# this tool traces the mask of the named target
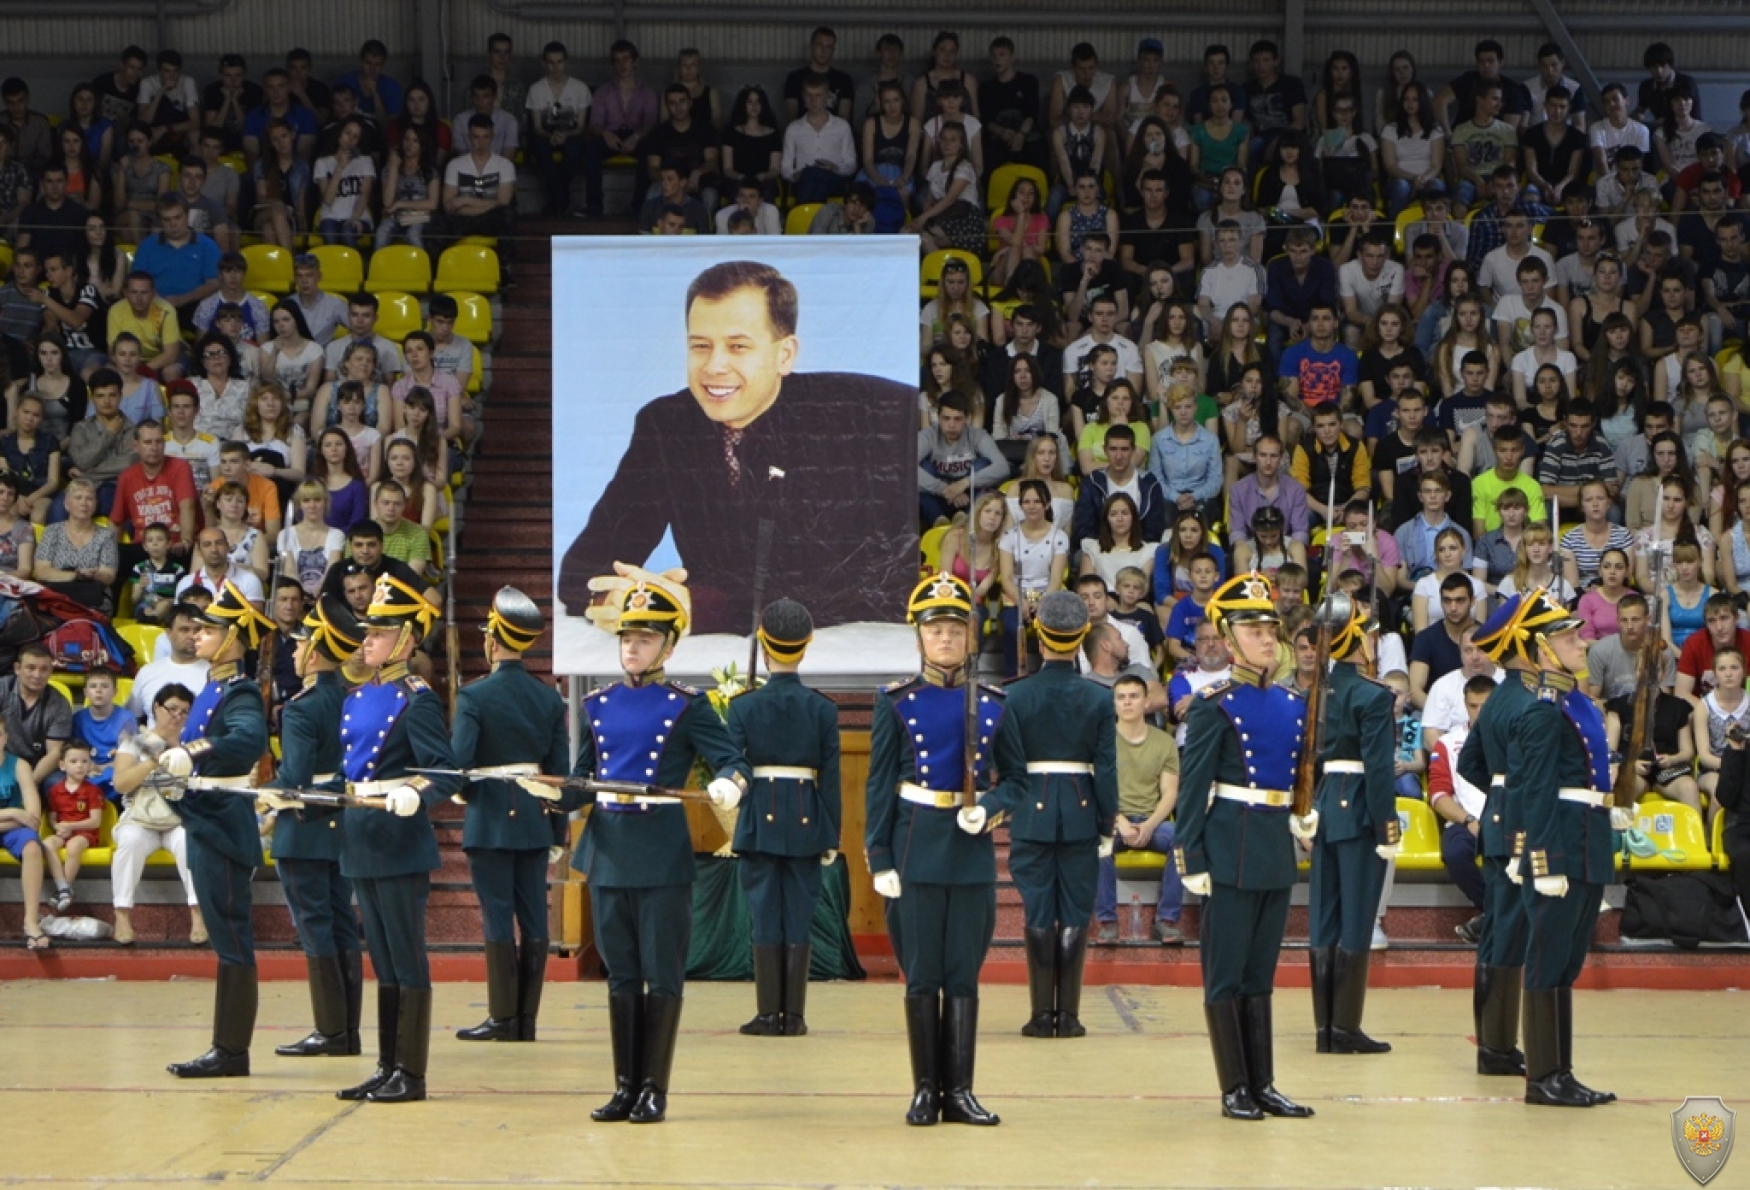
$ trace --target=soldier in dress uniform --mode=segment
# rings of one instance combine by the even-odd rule
[[[1521,714],[1535,699],[1535,678],[1540,666],[1530,630],[1521,631],[1521,618],[1529,609],[1522,593],[1506,599],[1473,638],[1474,645],[1511,673],[1492,690],[1458,758],[1458,775],[1488,793],[1478,830],[1484,888],[1483,923],[1478,940],[1473,989],[1473,1021],[1477,1045],[1476,1070],[1481,1075],[1524,1076],[1526,1062],[1517,1045],[1526,939],[1526,905],[1513,867],[1522,849],[1521,813],[1523,764],[1515,753],[1522,740],[1516,729]]]
[[[278,811],[272,843],[275,863],[305,958],[316,1029],[304,1039],[275,1048],[281,1056],[357,1055],[362,1051],[359,1030],[363,984],[360,930],[353,909],[353,888],[341,871],[342,810],[309,805],[280,791],[319,788],[339,793],[344,787],[340,728],[347,690],[340,671],[363,644],[364,628],[346,601],[324,596],[292,633],[296,642],[295,665],[304,685],[284,705],[281,718],[281,760],[274,788],[262,791],[261,801]]]
[[[678,799],[664,795],[569,793],[561,803],[565,809],[594,804],[572,863],[588,882],[597,948],[606,968],[615,1089],[609,1100],[590,1114],[597,1122],[653,1123],[664,1119],[680,1016],[691,923],[695,859],[686,812]],[[656,577],[624,587],[615,598],[618,615],[598,622],[618,634],[624,682],[592,693],[584,702],[584,732],[573,775],[675,788],[684,786],[696,761],[702,758],[713,775],[707,790],[713,804],[733,809],[747,786],[748,769],[706,694],[667,680],[662,667],[689,626],[687,589],[671,578]]]
[[[509,585],[497,591],[484,628],[484,648],[492,673],[458,691],[451,730],[452,752],[462,769],[502,773],[502,778],[475,779],[467,788],[463,844],[482,914],[488,985],[488,1020],[457,1033],[459,1040],[534,1042],[549,948],[547,881],[550,848],[566,842],[567,818],[517,786],[513,778],[537,773],[562,774],[568,769],[569,747],[565,701],[554,689],[528,673],[520,658],[545,632],[544,617],[531,598]]]
[[[1292,790],[1306,728],[1306,707],[1300,695],[1273,683],[1279,622],[1269,583],[1256,572],[1231,579],[1214,592],[1205,611],[1225,638],[1233,658],[1231,678],[1202,689],[1189,707],[1182,753],[1177,859],[1186,889],[1202,897],[1200,958],[1205,992],[1205,1013],[1221,1089],[1223,1115],[1255,1121],[1265,1115],[1311,1117],[1312,1109],[1294,1103],[1274,1088],[1271,992],[1297,869],[1294,838],[1309,839],[1317,832],[1317,809],[1302,818],[1291,814]]]
[[[201,616],[196,656],[209,662],[208,680],[193,703],[179,746],[168,749],[158,758],[157,767],[171,777],[188,779],[180,810],[189,841],[189,862],[195,890],[218,962],[211,1049],[197,1059],[169,1066],[170,1072],[182,1078],[235,1077],[250,1074],[249,1053],[258,1004],[258,987],[251,918],[253,874],[263,857],[254,803],[248,798],[220,792],[201,792],[203,786],[239,788],[254,785],[254,767],[269,745],[261,688],[242,672],[245,657],[274,626],[227,580],[218,597]]]
[[[1073,659],[1090,627],[1086,606],[1073,592],[1049,592],[1040,602],[1035,620],[1044,664],[1036,674],[1009,685],[999,733],[1009,748],[1025,757],[1025,778],[1002,783],[996,805],[1010,816],[1010,869],[1023,900],[1032,1016],[1020,1031],[1030,1037],[1083,1037],[1087,1031],[1078,1019],[1089,923],[1092,917],[1101,857],[1111,854],[1118,807],[1115,706],[1109,690],[1078,675]]]
[[[821,868],[836,862],[841,823],[840,750],[837,707],[830,700],[804,685],[796,674],[814,630],[810,612],[795,600],[778,599],[763,610],[757,634],[771,675],[763,685],[732,700],[726,720],[731,738],[751,766],[752,786],[737,823],[733,844],[752,920],[756,1016],[740,1028],[747,1035],[805,1036],[805,1007],[811,955],[810,935],[821,886]]]
[[[994,932],[996,913],[996,860],[991,831],[1004,817],[990,809],[988,792],[975,807],[962,808],[966,746],[975,748],[975,786],[988,790],[995,773],[1024,773],[1025,759],[998,730],[1004,704],[1000,689],[980,687],[976,694],[977,739],[967,738],[965,684],[977,663],[968,632],[972,592],[963,580],[941,573],[919,583],[908,600],[907,620],[916,626],[923,660],[921,675],[878,692],[873,710],[870,765],[866,791],[866,849],[876,891],[886,899],[887,929],[906,982],[905,1008],[914,1088],[907,1124],[932,1126],[939,1121],[996,1126],[1000,1118],[984,1109],[973,1094],[980,969]]]
[[[1337,593],[1318,608],[1314,622],[1329,628],[1332,668],[1325,681],[1320,759],[1322,769],[1314,802],[1320,823],[1312,851],[1309,948],[1317,1053],[1387,1053],[1392,1047],[1362,1032],[1372,932],[1388,861],[1402,849],[1393,778],[1396,747],[1395,695],[1390,687],[1365,676],[1374,661],[1376,625],[1369,606]]]
[[[424,928],[431,873],[440,866],[438,846],[427,811],[460,790],[459,776],[411,773],[412,769],[456,769],[439,697],[426,682],[408,671],[408,661],[437,614],[423,594],[387,573],[379,578],[366,613],[362,659],[377,670],[373,680],[349,693],[342,714],[343,772],[352,796],[381,799],[384,808],[348,808],[343,815],[342,871],[355,884],[366,941],[378,983],[379,1053],[377,1069],[365,1082],[337,1093],[341,1099],[392,1103],[424,1100],[433,1000]]]
[[[1572,1073],[1572,986],[1583,966],[1601,904],[1604,885],[1614,880],[1615,832],[1633,824],[1628,809],[1612,808],[1608,744],[1602,712],[1579,683],[1587,673],[1587,645],[1579,633],[1580,623],[1541,589],[1527,596],[1517,625],[1534,640],[1542,668],[1533,700],[1518,718],[1519,749],[1514,779],[1520,783],[1525,841],[1519,863],[1528,918],[1523,1018],[1527,1104],[1584,1108],[1615,1100],[1613,1093],[1594,1091],[1578,1081]]]

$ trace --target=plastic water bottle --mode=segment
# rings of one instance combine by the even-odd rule
[[[1127,913],[1126,924],[1126,939],[1133,941],[1139,941],[1144,939],[1144,916],[1139,894],[1133,892]]]

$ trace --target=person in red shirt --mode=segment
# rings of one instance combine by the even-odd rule
[[[160,522],[171,528],[170,554],[179,559],[188,559],[198,526],[196,515],[198,497],[192,470],[185,460],[167,457],[165,449],[165,431],[159,422],[147,420],[134,427],[134,442],[137,461],[118,476],[110,519],[118,538],[122,538],[118,573],[127,577],[146,555],[142,540],[145,528]]]
[[[81,865],[81,857],[88,848],[97,846],[105,801],[101,788],[89,780],[93,757],[92,746],[81,739],[72,739],[64,746],[61,767],[65,777],[48,788],[47,801],[53,836],[44,848],[45,865],[56,886],[53,904],[56,913],[65,913],[73,902],[73,885]]]
[[[1714,683],[1713,660],[1717,649],[1734,647],[1742,653],[1750,644],[1750,632],[1738,628],[1736,605],[1730,595],[1716,594],[1708,599],[1704,606],[1705,631],[1690,635],[1679,656],[1676,683],[1676,695],[1692,700],[1698,700],[1712,691]]]

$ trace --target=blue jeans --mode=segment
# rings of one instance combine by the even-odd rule
[[[317,231],[328,243],[336,243],[355,248],[359,247],[361,239],[369,240],[372,234],[372,226],[367,220],[356,227],[345,220],[324,219],[319,221]]]
[[[1440,838],[1443,865],[1449,877],[1476,909],[1481,910],[1484,904],[1484,882],[1481,869],[1477,866],[1478,841],[1465,826],[1450,822],[1443,825]]]
[[[846,193],[848,179],[829,169],[812,165],[804,168],[793,182],[793,192],[796,203],[823,203],[832,198],[841,197]]]
[[[1462,180],[1457,183],[1454,192],[1454,204],[1460,208],[1468,208],[1477,195],[1477,187],[1467,180]]]
[[[1424,792],[1420,775],[1413,773],[1399,774],[1394,780],[1396,796],[1419,801],[1424,800]]]
[[[1115,841],[1115,852],[1127,850],[1147,850],[1168,856],[1162,872],[1155,914],[1156,920],[1176,923],[1180,917],[1183,900],[1183,886],[1173,855],[1175,824],[1170,820],[1160,823],[1144,848],[1129,848],[1120,836]],[[1115,859],[1108,857],[1099,860],[1099,877],[1095,901],[1095,918],[1103,924],[1117,921],[1117,881]],[[1147,815],[1125,815],[1131,824],[1145,822]]]

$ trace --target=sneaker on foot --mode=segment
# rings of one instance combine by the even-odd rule
[[[73,902],[72,888],[63,886],[56,891],[52,903],[52,907],[57,914],[65,914]]]
[[[1483,920],[1482,915],[1478,915],[1455,927],[1455,933],[1460,940],[1469,945],[1475,945],[1479,940]]]
[[[1389,948],[1389,940],[1380,922],[1376,920],[1374,925],[1370,950],[1376,951],[1383,951]]]
[[[1154,939],[1165,946],[1172,946],[1183,945],[1185,941],[1184,935],[1177,923],[1163,920],[1158,920],[1154,923],[1153,932]]]
[[[1096,945],[1115,945],[1119,939],[1119,931],[1115,922],[1101,922],[1096,935]]]

